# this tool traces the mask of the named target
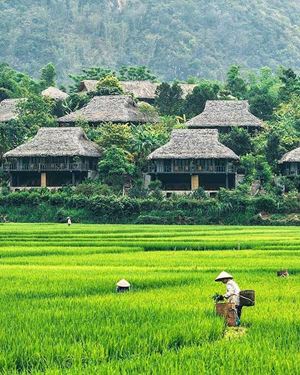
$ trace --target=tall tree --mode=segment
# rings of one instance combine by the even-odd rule
[[[134,175],[135,168],[133,162],[133,156],[129,153],[123,149],[116,146],[112,146],[104,151],[103,156],[99,162],[98,167],[101,179],[104,183],[121,188],[125,181],[126,177]]]
[[[184,103],[183,110],[187,118],[191,118],[199,114],[204,110],[206,101],[209,100],[214,100],[218,98],[218,94],[220,90],[220,84],[215,82],[207,81],[202,81],[195,87],[192,93],[187,95]]]
[[[122,66],[119,71],[118,74],[119,79],[123,81],[138,80],[144,80],[155,81],[157,78],[157,76],[151,72],[151,71],[148,67],[144,66]]]
[[[281,102],[287,102],[294,95],[300,95],[300,78],[292,69],[288,68],[289,69],[282,68],[279,77],[281,81],[282,85],[279,91],[279,98]]]
[[[235,152],[238,155],[244,155],[250,153],[252,149],[252,144],[251,137],[248,132],[244,129],[240,128],[233,128],[229,133],[223,134],[220,135],[220,141]]]
[[[247,84],[243,77],[242,77],[240,69],[240,66],[236,65],[232,65],[227,73],[226,84],[225,88],[226,88],[230,91],[233,96],[239,99],[243,99],[246,97],[247,93]]]
[[[249,102],[251,112],[256,116],[264,120],[270,120],[275,110],[279,103],[279,91],[281,83],[278,75],[274,74],[270,68],[264,67],[257,73],[253,73],[249,74],[248,81],[248,87],[249,87],[246,98]]]
[[[54,65],[51,63],[46,64],[41,70],[41,74],[40,79],[41,88],[43,89],[47,88],[51,86],[55,86],[56,73],[56,69]]]
[[[158,86],[156,93],[157,96],[155,102],[156,107],[157,106],[158,110],[161,115],[182,115],[183,109],[183,105],[184,101],[182,98],[183,92],[181,88],[177,82],[176,82],[171,85],[165,82]]]
[[[23,101],[18,105],[18,109],[19,115],[17,120],[26,130],[27,135],[30,136],[34,135],[40,127],[47,127],[56,126],[56,122],[54,117],[52,113],[53,109],[53,101],[46,99],[39,95],[30,95],[27,99]]]

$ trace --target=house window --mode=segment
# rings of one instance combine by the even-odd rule
[[[174,172],[189,172],[190,170],[190,160],[184,159],[178,159],[180,160],[175,160],[174,165]]]
[[[165,160],[164,163],[164,172],[167,173],[171,172],[171,160]]]

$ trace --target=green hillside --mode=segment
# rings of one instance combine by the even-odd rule
[[[1,0],[0,5],[1,22],[0,27],[0,60],[8,62],[17,68],[34,74],[45,64],[51,61],[56,65],[61,78],[65,78],[68,71],[75,71],[84,66],[103,65],[114,67],[122,65],[147,65],[164,78],[185,78],[190,75],[221,79],[230,64],[237,63],[252,68],[268,65],[272,67],[283,65],[297,69],[300,65],[300,2],[296,0],[227,0],[168,0],[162,1],[142,0],[28,0]]]

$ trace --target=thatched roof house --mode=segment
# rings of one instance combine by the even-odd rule
[[[150,101],[150,102],[154,100],[156,96],[156,90],[160,83],[154,83],[150,81],[141,81],[135,80],[137,81],[120,81],[121,86],[126,94],[131,94],[138,99],[144,101]],[[83,80],[80,85],[80,92],[89,92],[96,91],[96,87],[98,82],[97,80]],[[179,84],[182,89],[184,98],[190,93],[191,93],[196,85],[194,84]]]
[[[180,129],[172,131],[171,139],[168,143],[154,151],[148,156],[148,160],[161,159],[225,159],[238,160],[239,158],[232,150],[219,142],[218,137],[218,131],[215,129]]]
[[[279,164],[288,163],[300,163],[300,147],[297,148],[283,155],[283,157],[279,160]]]
[[[166,144],[153,152],[148,156],[148,174],[151,180],[159,180],[161,184],[162,190],[168,193],[176,191],[193,191],[201,187],[205,190],[211,192],[215,192],[222,188],[234,188],[236,185],[236,169],[235,162],[240,159],[232,150],[219,142],[217,129],[179,129],[172,132],[170,141]]]
[[[241,127],[253,129],[257,129],[262,127],[263,125],[262,121],[249,112],[249,105],[248,101],[240,100],[212,100],[206,102],[205,108],[203,112],[187,122],[187,126],[190,128],[216,128],[223,129],[221,128]]]
[[[65,128],[40,128],[36,136],[31,140],[4,154],[4,158],[33,157],[46,157],[67,156],[72,157],[72,156],[95,157],[100,157],[100,151],[97,145],[93,141],[88,140],[83,130],[77,127],[67,127]]]
[[[81,119],[93,124],[108,122],[119,123],[145,123],[149,122],[154,123],[158,121],[158,116],[151,111],[148,113],[141,104],[136,104],[130,96],[122,95],[112,95],[110,96],[96,96],[83,108],[58,119],[58,121],[61,125],[70,123],[72,124]]]
[[[17,109],[17,105],[24,99],[6,99],[0,102],[0,122],[7,122],[17,118],[18,114]]]
[[[62,101],[68,98],[69,96],[68,94],[59,89],[55,87],[50,87],[42,91],[42,96],[45,97],[58,101]]]
[[[100,151],[97,145],[89,140],[81,128],[72,127],[66,128],[41,128],[33,139],[4,154],[4,158],[3,169],[10,173],[10,187],[13,189],[19,189],[37,187],[46,187],[55,188],[66,185],[75,185],[82,182],[87,178],[93,178],[97,176],[97,166],[100,156]]]

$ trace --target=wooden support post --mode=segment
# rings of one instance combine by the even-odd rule
[[[46,187],[47,185],[47,177],[46,172],[42,172],[41,175],[41,187]]]
[[[75,185],[76,181],[75,174],[75,172],[72,172],[72,185]]]
[[[199,187],[199,176],[197,175],[192,175],[191,178],[191,190],[193,191],[198,189]]]
[[[228,173],[226,173],[226,188],[227,190],[229,186],[229,182]]]

